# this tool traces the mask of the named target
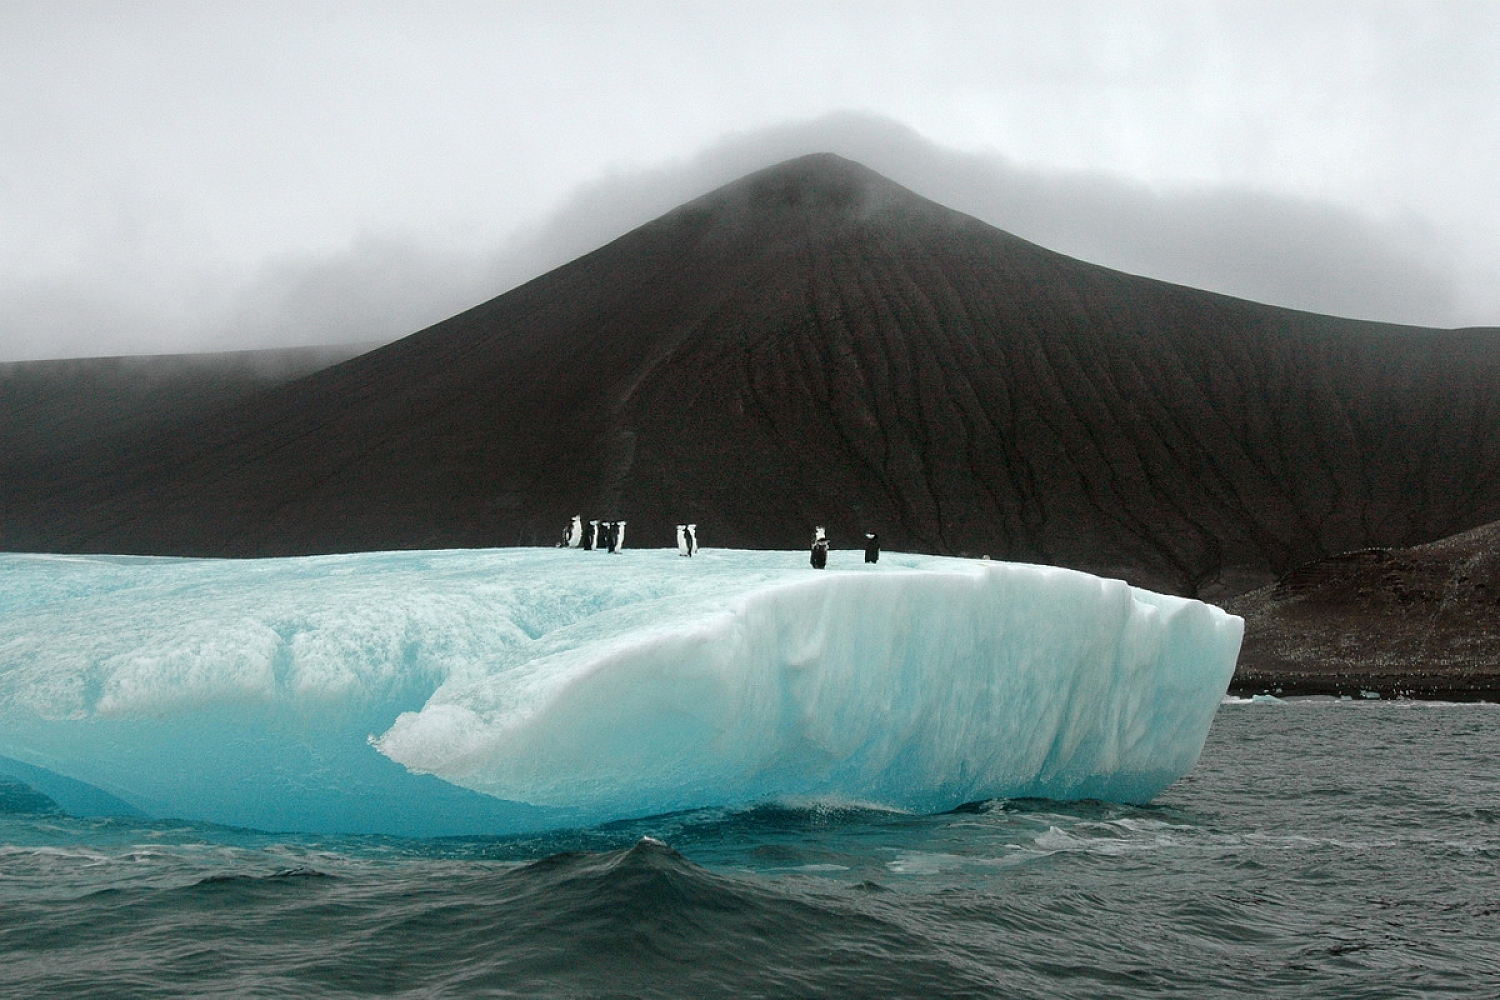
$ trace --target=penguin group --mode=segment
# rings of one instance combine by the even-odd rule
[[[585,525],[580,515],[574,515],[569,524],[564,530],[562,540],[556,544],[561,548],[577,548],[585,550],[606,550],[610,553],[620,553],[624,548],[626,520],[603,520],[591,519]],[[691,558],[698,550],[698,546],[695,523],[683,523],[676,526],[678,553]]]
[[[626,520],[589,520],[585,526],[580,515],[574,515],[564,532],[558,547],[588,550],[602,549],[612,553],[620,553],[624,547]],[[827,568],[830,544],[824,526],[814,527],[810,553],[810,565],[816,569]],[[675,526],[678,553],[684,557],[691,557],[698,552],[697,523],[680,523]],[[879,536],[873,532],[865,532],[864,537],[864,563],[869,564],[878,563],[880,552]]]
[[[810,557],[810,565],[816,569],[825,569],[828,561],[829,543],[824,526],[817,526],[814,530],[811,546]],[[878,563],[880,550],[878,534],[871,532],[865,532],[864,561],[867,565]]]
[[[591,550],[599,549],[614,553],[622,551],[624,547],[626,520],[610,521],[590,520],[586,527],[583,523],[580,515],[574,515],[564,533],[562,541],[558,543],[558,547]]]

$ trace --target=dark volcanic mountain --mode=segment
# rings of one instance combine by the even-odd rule
[[[5,483],[0,545],[12,549],[258,555],[378,548],[551,544],[571,515],[628,519],[633,545],[670,545],[675,521],[696,520],[706,546],[802,546],[814,524],[827,524],[835,549],[874,529],[889,547],[1068,564],[1178,593],[1223,597],[1334,551],[1428,541],[1500,517],[1500,330],[1430,331],[1334,319],[1250,303],[1119,273],[1057,255],[926,200],[851,162],[821,154],[780,164],[707,195],[515,290],[408,338],[176,427],[56,455],[45,473]]]
[[[1491,698],[1500,690],[1500,523],[1494,523],[1433,543],[1399,550],[1371,549],[1339,554],[1296,569],[1273,584],[1231,600],[1229,609],[1247,618],[1246,638],[1235,680],[1236,688],[1249,692],[1276,691],[1287,694],[1353,694],[1374,690],[1385,696],[1406,695],[1462,699]]]

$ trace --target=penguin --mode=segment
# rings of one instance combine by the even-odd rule
[[[583,532],[582,531],[581,517],[575,514],[572,518],[566,537],[566,547],[577,548],[581,545]]]
[[[824,527],[819,526],[815,528],[811,549],[810,561],[812,568],[821,569],[826,568],[829,546]]]
[[[690,557],[696,554],[698,550],[698,545],[696,537],[696,524],[690,523],[685,526],[686,530],[685,532],[687,544],[687,555]]]
[[[583,545],[584,550],[592,550],[597,547],[599,534],[599,521],[595,519],[589,521],[588,529],[584,532]]]
[[[878,535],[872,532],[865,533],[865,540],[864,561],[868,564],[873,564],[878,562],[880,550]]]
[[[622,520],[615,523],[615,534],[613,544],[611,551],[616,552],[623,551],[624,545],[626,521]]]
[[[603,543],[608,552],[612,554],[616,552],[617,526],[617,522],[611,521],[600,522],[604,537]]]
[[[676,527],[676,538],[678,551],[680,556],[685,557],[690,556],[686,534],[687,525],[679,523]]]

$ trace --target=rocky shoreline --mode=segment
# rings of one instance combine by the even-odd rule
[[[1226,609],[1246,619],[1246,635],[1231,692],[1239,694],[1305,694],[1398,697],[1460,701],[1500,701],[1500,523],[1492,523],[1430,544],[1401,549],[1369,549],[1335,555],[1290,572],[1273,584],[1225,602]]]
[[[1321,674],[1311,671],[1282,671],[1253,668],[1238,670],[1227,692],[1230,696],[1247,698],[1267,694],[1282,698],[1317,696],[1453,702],[1500,702],[1500,674],[1443,676],[1420,670],[1403,673],[1362,673],[1344,672]]]

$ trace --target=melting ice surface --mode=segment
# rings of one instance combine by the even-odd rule
[[[429,835],[508,832],[771,799],[836,800],[931,812],[997,796],[1145,802],[1194,765],[1234,666],[1243,623],[1214,607],[1059,568],[888,553],[872,567],[836,551],[826,572],[808,568],[806,553],[705,550],[689,560],[670,550],[601,551],[519,549],[378,553],[245,561],[0,554],[0,774],[19,778],[75,813],[135,811],[265,829]]]

